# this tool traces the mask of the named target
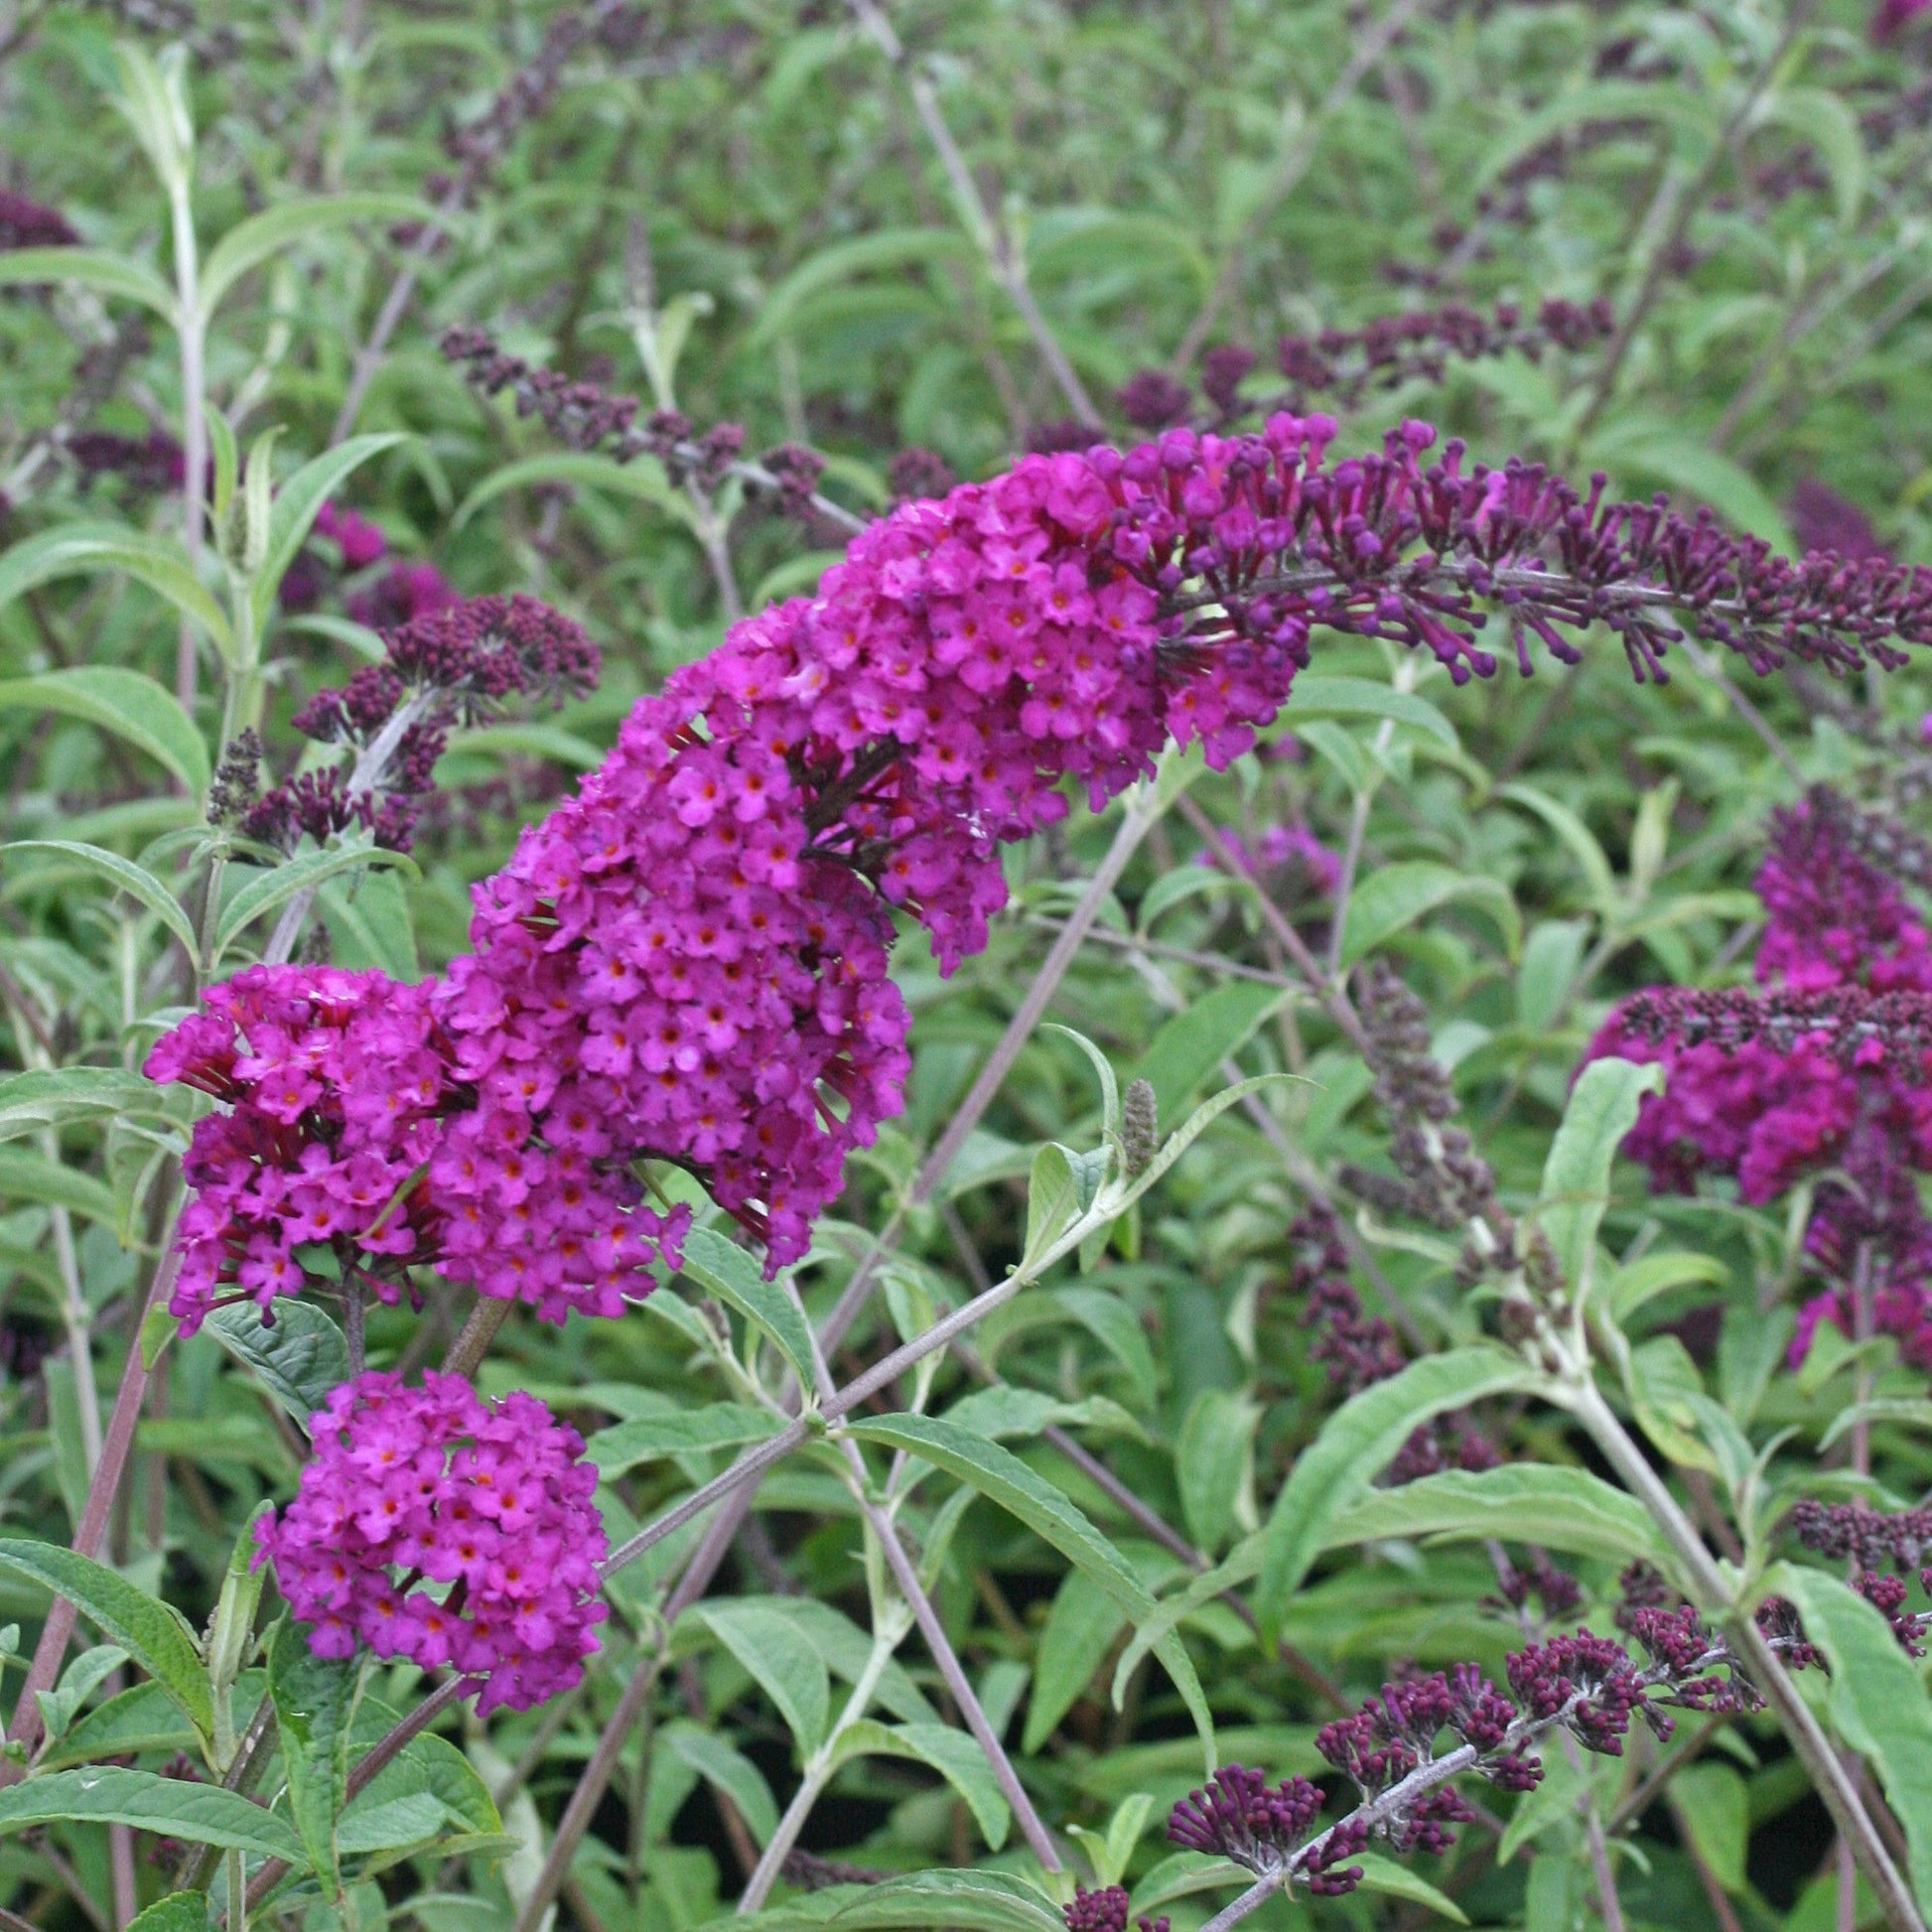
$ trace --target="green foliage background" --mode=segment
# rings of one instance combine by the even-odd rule
[[[110,1403],[161,1246],[190,1111],[132,1076],[195,990],[170,930],[222,732],[221,677],[207,644],[185,722],[173,711],[180,496],[85,478],[65,451],[72,432],[184,434],[183,362],[165,308],[181,261],[115,44],[185,47],[195,220],[205,269],[219,237],[297,208],[212,314],[207,392],[242,447],[278,425],[284,484],[345,433],[391,436],[333,487],[466,594],[525,590],[580,618],[606,650],[597,695],[557,717],[496,723],[458,739],[438,772],[467,801],[406,872],[371,869],[359,847],[323,893],[319,939],[336,960],[432,971],[463,948],[470,886],[610,743],[629,703],[837,554],[728,482],[715,504],[730,590],[697,508],[648,460],[565,461],[536,419],[478,397],[436,350],[440,329],[488,327],[511,352],[748,432],[748,454],[789,438],[829,457],[826,492],[861,516],[886,506],[894,457],[917,445],[968,478],[994,473],[1070,407],[1017,287],[1118,437],[1122,383],[1162,363],[1223,288],[1203,341],[1341,330],[1422,304],[1609,300],[1619,341],[1534,359],[1504,354],[1342,408],[1343,447],[1373,447],[1405,415],[1508,456],[1663,489],[1788,549],[1791,493],[1808,479],[1859,503],[1904,560],[1932,560],[1924,41],[1874,51],[1860,6],[1482,4],[1402,7],[1402,27],[1378,58],[1378,9],[1266,0],[950,0],[894,7],[900,71],[840,5],[693,3],[602,9],[611,29],[573,51],[554,98],[423,265],[351,423],[338,424],[362,346],[407,254],[397,224],[435,200],[450,132],[527,67],[556,10],[529,4],[19,5],[0,13],[0,182],[65,212],[97,264],[82,276],[13,269],[0,253],[0,1038],[8,1069],[98,1068],[49,1102],[39,1088],[0,1086],[0,1382],[6,1535],[64,1546],[89,1478],[83,1408]],[[1215,825],[1357,841],[1362,876],[1334,955],[1394,958],[1431,1012],[1455,1087],[1517,1208],[1534,1201],[1579,1054],[1614,994],[1636,984],[1724,982],[1748,954],[1766,811],[1814,778],[1859,791],[1911,766],[1925,676],[1632,683],[1612,638],[1576,671],[1453,689],[1435,664],[1335,636],[1274,737],[1294,756],[1198,778],[1187,805]],[[1225,1114],[1094,1255],[1066,1263],[939,1368],[918,1398],[1071,1497],[1152,1595],[1175,1593],[1188,1565],[1041,1437],[1064,1429],[1207,1560],[1256,1529],[1333,1410],[1285,1293],[1284,1236],[1311,1174],[1384,1158],[1366,1070],[1298,989],[1252,888],[1197,862],[1195,819],[1169,813],[1104,903],[1050,1013],[1157,1087],[1165,1126],[1232,1080],[1295,1073]],[[729,1907],[867,1651],[874,1604],[856,1508],[831,1462],[801,1457],[771,1475],[705,1611],[669,1633],[668,1663],[557,1907],[584,1932],[685,1932]],[[1029,1040],[937,1201],[893,1217],[1116,831],[1081,817],[1010,860],[1013,904],[983,956],[943,983],[915,933],[897,975],[917,1014],[908,1109],[866,1160],[797,1281],[821,1316],[882,1228],[885,1293],[834,1368],[842,1380],[1021,1256],[1034,1149],[1100,1136],[1093,1072],[1077,1042],[1043,1028]],[[1471,1830],[1419,1893],[1273,1902],[1252,1921],[1280,1928],[1343,1919],[1407,1929],[1458,1910],[1475,1922],[1557,1932],[1602,1913],[1584,1851],[1584,1800],[1612,1825],[1622,1909],[1633,1926],[1833,1924],[1830,1827],[1768,1723],[1716,1739],[1660,1796],[1647,1745]],[[1149,1909],[1184,1868],[1168,1864],[1159,1823],[1202,1772],[1201,1745],[1171,1679],[1144,1660],[1112,1697],[1127,1621],[1096,1581],[942,1464],[906,1506],[949,1634],[1048,1822],[1117,1858]],[[1822,1348],[1800,1374],[1783,1367],[1803,1220],[1722,1199],[1652,1199],[1617,1171],[1602,1267],[1677,1253],[1622,1318],[1680,1424],[1651,1432],[1701,1511],[1736,1518],[1718,1455],[1683,1420],[1687,1390],[1719,1404],[1756,1449],[1775,1497],[1831,1485],[1820,1446],[1857,1395],[1897,1400],[1873,1430],[1884,1495],[1910,1502],[1932,1481],[1922,1375]],[[582,1695],[520,1718],[451,1720],[360,1801],[393,1813],[342,1855],[342,1898],[312,1879],[282,1896],[281,1923],[508,1932],[631,1673],[657,1653],[662,1591],[696,1529],[623,1573],[605,1650]],[[1222,1760],[1315,1769],[1324,1683],[1364,1696],[1398,1663],[1475,1659],[1494,1675],[1521,1639],[1479,1541],[1354,1495],[1280,1632],[1306,1667],[1288,1668],[1225,1601],[1207,1600],[1179,1625],[1210,1702]],[[691,1282],[619,1324],[515,1320],[481,1374],[484,1389],[532,1388],[589,1437],[615,1541],[728,1460],[756,1368],[775,1388],[776,1356],[739,1323],[730,1354],[700,1322]],[[109,1535],[110,1564],[143,1601],[165,1596],[199,1631],[256,1507],[291,1492],[314,1360],[268,1373],[208,1335],[167,1348]],[[803,1842],[882,1871],[1023,1869],[978,1752],[915,1636],[880,1684],[880,1724],[856,1733]],[[131,1665],[162,1671],[83,1603],[103,1643],[71,1665],[44,1776],[109,1756],[157,1770],[197,1731]],[[35,1815],[0,1796],[0,1897],[38,1928],[123,1922],[108,1825],[53,1802]],[[272,770],[302,756],[286,720],[301,697],[341,681],[366,644],[328,598],[313,620],[267,607],[260,643]],[[1492,1534],[1569,1552],[1599,1620],[1635,1532],[1578,1542],[1567,1476],[1541,1500],[1495,1491]],[[1375,1249],[1421,1345],[1470,1345],[1487,1315],[1427,1242]],[[1603,1471],[1562,1416],[1527,1402],[1485,1411],[1525,1467]],[[371,1361],[414,1365],[464,1313],[376,1312]],[[427,1687],[379,1668],[344,1720],[358,1751]],[[1042,1925],[1043,1903],[919,1901],[894,1923]],[[50,535],[107,522],[132,546],[28,581]],[[138,1903],[177,1863],[156,1837],[194,1838],[182,1816],[134,1832]],[[99,863],[49,847],[79,841],[143,866],[168,898],[142,904]],[[87,707],[49,675],[74,666],[145,674]],[[49,1597],[24,1555],[0,1591],[28,1633]],[[972,198],[934,151],[919,88],[959,143]],[[273,920],[235,924],[222,975],[266,945]],[[232,1684],[244,1728],[276,1653]],[[272,1821],[284,1851],[310,1843],[289,1800]],[[119,379],[76,414],[105,345]],[[1210,1903],[1184,1892],[1160,1908],[1198,1926]],[[1319,949],[1319,905],[1288,905]]]

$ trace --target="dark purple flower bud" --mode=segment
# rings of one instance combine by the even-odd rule
[[[889,471],[889,484],[895,503],[938,498],[954,487],[958,480],[951,468],[935,452],[919,447],[911,447],[900,452],[894,458]]]
[[[1862,509],[1820,480],[1807,477],[1795,486],[1786,507],[1792,531],[1803,551],[1833,552],[1850,562],[1890,561],[1890,552],[1878,537],[1870,519]]]
[[[1225,419],[1241,413],[1240,384],[1258,360],[1253,351],[1239,345],[1225,344],[1208,348],[1202,358],[1201,386],[1208,399]]]
[[[1149,432],[1158,432],[1183,420],[1191,404],[1191,391],[1162,370],[1150,367],[1139,370],[1116,394],[1115,399],[1124,417],[1136,427]]]
[[[1028,432],[1027,445],[1029,451],[1036,454],[1083,453],[1093,447],[1100,439],[1093,429],[1076,418],[1066,417],[1035,423]]]
[[[186,475],[185,455],[180,443],[158,430],[139,440],[104,431],[78,431],[68,438],[65,447],[79,472],[83,485],[102,476],[115,476],[140,494],[165,494],[182,488]]]
[[[79,235],[60,212],[16,193],[0,190],[0,252],[29,248],[67,246],[79,243]]]
[[[1231,1764],[1173,1808],[1168,1827],[1169,1840],[1185,1848],[1222,1856],[1256,1873],[1275,1870],[1308,1837],[1322,1805],[1320,1790],[1302,1777],[1291,1777],[1270,1788],[1261,1772]]]
[[[1660,1738],[1670,1735],[1671,1721],[1650,1710],[1645,1701],[1645,1687],[1625,1650],[1613,1641],[1583,1630],[1571,1635],[1559,1635],[1507,1657],[1510,1689],[1533,1719],[1562,1722],[1587,1749],[1619,1756],[1632,1713],[1640,1713]]]

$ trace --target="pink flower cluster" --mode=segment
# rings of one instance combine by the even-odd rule
[[[421,1390],[406,1389],[397,1375],[370,1372],[337,1389],[312,1424],[315,1449],[295,1499],[262,1528],[260,1545],[296,1617],[313,1626],[310,1641],[319,1656],[347,1658],[365,1641],[376,1654],[484,1680],[478,1710],[526,1709],[578,1683],[584,1659],[599,1649],[595,1627],[609,1612],[597,1594],[606,1539],[593,1499],[598,1476],[575,1430],[556,1423],[540,1400],[518,1392],[488,1404],[462,1378],[430,1371]]]
[[[435,1033],[429,987],[404,987],[375,972],[256,966],[209,990],[204,1012],[185,1021],[156,1044],[145,1066],[150,1079],[191,1085],[229,1106],[198,1122],[183,1173],[195,1195],[183,1213],[178,1239],[182,1261],[170,1308],[192,1335],[225,1291],[271,1310],[275,1297],[298,1292],[307,1280],[299,1249],[323,1244],[388,1303],[398,1300],[397,1270],[434,1255],[439,1218],[419,1172],[438,1143],[448,1057]]]
[[[197,1124],[184,1175],[197,1191],[180,1224],[182,1262],[170,1308],[191,1334],[226,1294],[271,1309],[275,1298],[311,1285],[302,1249],[323,1245],[335,1258],[321,1276],[344,1275],[394,1305],[413,1265],[435,1262],[443,1274],[504,1299],[521,1299],[558,1322],[572,1310],[615,1316],[627,1294],[649,1292],[646,1268],[660,1250],[674,1266],[688,1208],[661,1215],[639,1204],[641,1189],[625,1170],[597,1167],[581,1145],[531,1149],[528,1099],[555,1091],[555,1073],[537,1064],[540,1036],[514,1034],[480,1086],[482,1107],[469,1102],[459,1054],[437,1010],[447,985],[400,986],[377,972],[256,966],[208,992],[207,1007],[158,1041],[146,1065],[150,1078],[192,1085],[230,1105]]]
[[[1919,1203],[1915,1173],[1932,1172],[1932,1084],[1925,1055],[1869,1040],[1848,1057],[1821,1030],[1782,1045],[1761,1037],[1734,1044],[1656,1036],[1617,1012],[1598,1034],[1586,1058],[1607,1054],[1668,1067],[1667,1092],[1646,1099],[1624,1151],[1650,1169],[1653,1186],[1688,1192],[1702,1173],[1731,1176],[1745,1202],[1763,1205],[1809,1176],[1820,1179],[1806,1246],[1815,1267],[1834,1285],[1802,1311],[1793,1356],[1802,1358],[1823,1319],[1854,1330],[1851,1285],[1862,1249],[1871,1258],[1873,1325],[1897,1337],[1908,1360],[1932,1370],[1932,1226]],[[1894,881],[1863,852],[1878,828],[1833,793],[1817,789],[1798,805],[1774,814],[1772,848],[1754,883],[1769,915],[1755,962],[1760,983],[1801,993],[1856,987],[1877,995],[1932,992],[1932,938]]]

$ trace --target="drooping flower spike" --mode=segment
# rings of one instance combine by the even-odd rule
[[[1505,615],[1524,670],[1533,636],[1574,660],[1569,632],[1600,620],[1618,632],[1639,675],[1660,674],[1675,613],[1766,669],[1794,655],[1842,665],[1898,658],[1897,640],[1932,640],[1932,572],[1786,560],[1657,505],[1613,505],[1528,467],[1464,471],[1458,445],[1425,469],[1434,431],[1408,424],[1380,454],[1329,464],[1332,422],[1277,415],[1256,437],[1170,435],[1139,449],[1030,458],[994,481],[902,506],[859,535],[814,596],[761,611],[632,712],[610,759],[475,892],[474,952],[415,990],[363,981],[354,1008],[369,1021],[391,1003],[424,1078],[406,1097],[414,1183],[406,1226],[379,1188],[330,1235],[386,1258],[393,1279],[418,1263],[558,1319],[572,1309],[612,1314],[650,1286],[649,1262],[677,1259],[678,1222],[645,1206],[632,1164],[650,1158],[687,1168],[759,1239],[774,1270],[804,1252],[813,1218],[841,1188],[845,1157],[900,1108],[908,1015],[887,969],[895,909],[926,927],[943,971],[980,948],[1007,890],[997,851],[1065,815],[1069,780],[1097,807],[1150,770],[1164,746],[1199,741],[1217,768],[1251,747],[1285,702],[1318,625],[1430,648],[1459,680],[1497,666],[1476,641],[1488,602]],[[277,1178],[341,1167],[357,1096],[319,1038],[314,1066],[268,1110],[278,1129],[236,1144],[226,1122],[202,1123],[194,1160],[207,1195],[189,1224],[201,1304],[250,1250],[220,1199],[274,1216]],[[247,1114],[256,1082],[288,1079],[282,1037],[236,1049],[230,1023],[223,1094]],[[156,1049],[156,1077],[176,1077],[209,1043],[200,1019]],[[307,999],[304,982],[271,972],[248,1000]],[[262,1258],[289,1291],[303,1286],[289,1246]]]

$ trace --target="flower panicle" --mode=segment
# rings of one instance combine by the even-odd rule
[[[1310,1780],[1293,1776],[1271,1787],[1261,1772],[1231,1764],[1173,1808],[1167,1835],[1184,1848],[1228,1859],[1254,1874],[1327,1893],[1352,1890],[1362,1870],[1342,1863],[1380,1837],[1399,1852],[1446,1853],[1453,1844],[1453,1828],[1477,1815],[1451,1781],[1472,1774],[1511,1792],[1533,1790],[1545,1773],[1533,1745],[1559,1726],[1593,1753],[1619,1755],[1632,1719],[1640,1716],[1661,1739],[1672,1733],[1665,1706],[1728,1715],[1758,1711],[1763,1701],[1723,1638],[1640,1565],[1626,1575],[1623,1620],[1649,1657],[1639,1664],[1619,1642],[1582,1629],[1530,1643],[1507,1657],[1506,1691],[1468,1662],[1446,1672],[1405,1674],[1316,1733],[1317,1752],[1354,1785],[1359,1801],[1336,1825],[1316,1831],[1323,1795]],[[1788,1605],[1771,1601],[1759,1610],[1759,1624],[1794,1669],[1816,1660]]]
[[[1255,438],[1171,433],[1140,449],[1027,458],[993,481],[901,506],[860,533],[814,595],[766,608],[632,710],[606,764],[520,841],[510,866],[474,889],[473,951],[425,987],[365,994],[354,1028],[389,1001],[427,1070],[395,1103],[410,1137],[411,1213],[334,1177],[324,1236],[284,1203],[365,1152],[373,1105],[332,1026],[228,1011],[234,1116],[200,1123],[196,1169],[224,1204],[192,1220],[191,1307],[227,1284],[300,1290],[311,1241],[346,1242],[398,1293],[416,1264],[559,1318],[573,1309],[615,1315],[676,1249],[679,1222],[644,1206],[634,1164],[658,1160],[691,1172],[781,1267],[805,1251],[813,1218],[841,1187],[845,1160],[902,1106],[908,1013],[887,967],[897,914],[926,927],[942,972],[981,948],[1007,891],[998,849],[1059,820],[1078,786],[1095,809],[1150,771],[1165,745],[1198,743],[1217,769],[1250,748],[1287,699],[1317,623],[1429,644],[1462,675],[1495,669],[1463,622],[1480,593],[1573,652],[1555,624],[1653,610],[1627,576],[1641,567],[1761,653],[1814,647],[1798,620],[1752,602],[1713,524],[1673,525],[1663,508],[1580,502],[1537,470],[1463,475],[1456,445],[1425,474],[1433,430],[1407,425],[1379,456],[1328,463],[1333,423],[1278,416]],[[514,599],[463,604],[394,632],[387,657],[304,712],[305,726],[358,751],[351,774],[287,803],[322,824],[412,807],[450,720],[511,691],[553,690],[588,670],[578,633],[540,606]],[[1416,1129],[1401,1180],[1433,1214],[1489,1197],[1488,1173],[1444,1121],[1402,999],[1378,981],[1390,1044],[1378,1074]],[[1823,638],[1876,625],[1853,580],[1813,557],[1805,581],[1839,585]],[[249,1001],[310,1000],[308,981],[270,977]],[[1510,575],[1547,538],[1551,569]]]
[[[434,766],[446,747],[450,730],[518,695],[558,705],[596,689],[601,657],[579,624],[531,597],[517,595],[456,601],[405,622],[387,634],[384,659],[356,670],[345,688],[320,692],[294,715],[294,728],[318,742],[350,745],[366,756],[389,735],[384,755],[352,772],[340,766],[298,775],[257,800],[241,823],[245,835],[290,853],[304,834],[319,842],[359,824],[385,849],[407,851],[413,842],[421,797],[432,791]]]
[[[348,1657],[363,1642],[380,1658],[405,1658],[426,1670],[446,1667],[483,1683],[479,1711],[527,1708],[577,1684],[608,1608],[599,1595],[598,1566],[608,1547],[594,1498],[599,1474],[575,1429],[556,1423],[540,1400],[518,1392],[488,1403],[462,1377],[430,1371],[420,1389],[406,1388],[398,1375],[370,1371],[337,1389],[311,1423],[314,1447],[295,1499],[264,1525],[259,1544],[296,1618],[311,1626],[310,1645],[319,1657]]]

